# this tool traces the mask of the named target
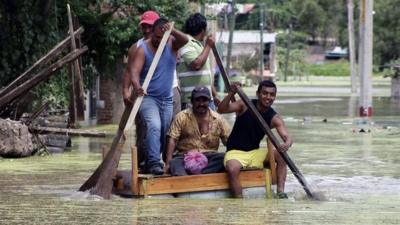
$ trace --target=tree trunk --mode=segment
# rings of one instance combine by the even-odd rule
[[[351,88],[351,93],[356,95],[358,87],[357,82],[357,73],[356,69],[355,52],[354,25],[354,5],[353,0],[347,0],[348,18],[348,27],[349,45],[348,43],[349,49],[349,54],[350,68]]]
[[[394,102],[400,103],[400,77],[393,77],[391,80],[391,101]]]

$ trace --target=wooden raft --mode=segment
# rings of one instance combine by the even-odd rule
[[[137,151],[135,146],[131,147],[132,155],[132,171],[123,171],[119,170],[115,176],[114,183],[113,193],[119,195],[127,197],[146,197],[150,195],[167,194],[185,193],[224,190],[229,190],[229,185],[227,173],[218,173],[194,175],[182,176],[174,176],[166,175],[156,176],[149,174],[139,174],[137,166]],[[268,160],[270,165],[275,165],[264,169],[242,170],[239,177],[243,188],[258,187],[266,187],[266,198],[272,198],[271,184],[276,184],[276,171],[275,160],[272,151],[272,145],[268,142]]]

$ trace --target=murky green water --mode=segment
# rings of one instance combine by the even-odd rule
[[[309,201],[295,178],[290,173],[287,183],[288,200],[242,199],[126,199],[115,196],[109,201],[98,199],[76,191],[98,165],[101,158],[100,150],[102,145],[110,143],[111,139],[87,138],[74,138],[71,152],[44,157],[35,157],[20,159],[0,159],[0,224],[400,224],[400,109],[385,98],[374,99],[375,117],[368,121],[353,116],[348,97],[303,97],[283,96],[276,104],[276,109],[284,113],[286,122],[295,141],[290,155],[315,191],[322,192],[329,200],[321,202]],[[129,152],[122,156],[121,167],[129,168]],[[326,117],[327,122],[321,122]]]

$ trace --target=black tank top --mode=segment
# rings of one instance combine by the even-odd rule
[[[234,149],[236,150],[249,151],[256,149],[259,149],[259,145],[261,141],[265,134],[261,126],[255,117],[254,117],[248,108],[245,112],[237,117],[230,135],[227,142],[227,151]],[[271,107],[264,113],[260,112],[260,113],[270,128],[271,126],[272,118],[277,114],[275,110]],[[252,100],[252,104],[256,105],[257,100]]]

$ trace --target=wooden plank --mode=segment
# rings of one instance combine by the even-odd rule
[[[144,195],[178,193],[204,191],[222,190],[229,189],[229,185],[228,178],[226,173],[214,173],[212,174],[193,175],[187,176],[174,176],[168,177],[146,178],[139,178],[140,185],[139,186],[139,194]],[[264,170],[253,170],[249,171],[241,171],[239,178],[243,188],[254,187],[264,187],[266,178]]]
[[[40,133],[47,133],[62,134],[72,136],[94,137],[105,137],[107,133],[98,131],[90,130],[71,129],[61,128],[45,127],[37,126],[33,126],[31,127],[32,131]]]

